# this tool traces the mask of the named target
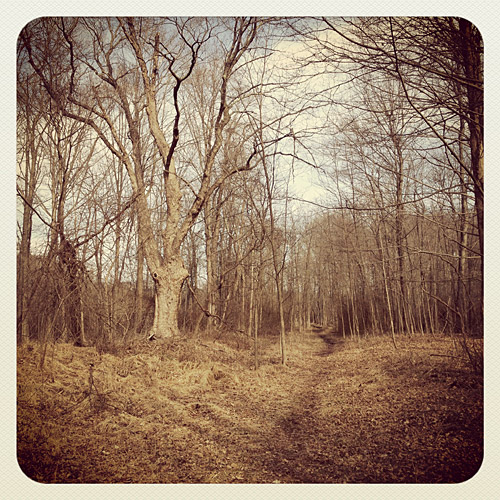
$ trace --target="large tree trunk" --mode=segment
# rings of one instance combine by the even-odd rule
[[[167,259],[165,264],[152,274],[155,284],[155,309],[153,325],[149,335],[149,339],[158,338],[169,338],[178,335],[178,311],[180,302],[182,285],[188,274],[180,255]]]
[[[468,111],[466,117],[468,124],[470,135],[469,139],[471,156],[471,163],[474,185],[475,202],[481,254],[481,261],[483,261],[484,249],[483,228],[484,206],[484,147],[483,134],[484,126],[483,121],[484,111],[483,92],[482,88],[483,78],[482,47],[481,37],[477,29],[467,19],[459,19],[460,38],[462,42],[461,53],[463,69],[468,80],[474,83],[474,85],[467,85]]]

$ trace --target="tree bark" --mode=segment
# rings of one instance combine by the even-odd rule
[[[136,284],[135,307],[135,314],[134,329],[137,333],[141,330],[142,326],[142,310],[143,306],[144,286],[144,254],[141,246],[138,242],[137,259],[137,279]]]
[[[27,314],[29,305],[28,302],[28,278],[30,271],[30,256],[32,225],[32,211],[31,206],[33,203],[36,179],[33,170],[32,165],[35,159],[30,156],[30,147],[32,146],[28,144],[26,150],[26,167],[24,193],[26,200],[23,207],[23,220],[21,240],[19,256],[19,280],[18,284],[21,298],[18,308],[18,341],[21,343],[27,340],[29,335],[28,328]]]
[[[188,277],[188,273],[179,252],[179,255],[173,256],[168,259],[165,264],[151,274],[155,283],[155,309],[153,325],[149,335],[149,339],[176,336],[178,332],[178,313],[181,295],[181,290],[184,280]]]

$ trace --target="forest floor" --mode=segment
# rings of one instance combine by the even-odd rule
[[[441,336],[399,337],[396,350],[388,337],[370,337],[359,341],[340,338],[328,329],[316,329],[289,337],[289,360],[287,366],[281,366],[277,338],[260,339],[260,369],[254,370],[252,348],[249,338],[226,334],[217,340],[204,338],[136,343],[111,353],[65,344],[48,345],[28,344],[18,349],[18,460],[23,471],[35,481],[53,483],[456,483],[471,478],[481,465],[483,440],[483,378],[470,369],[456,340]],[[469,344],[470,353],[478,360],[483,352],[479,341]]]

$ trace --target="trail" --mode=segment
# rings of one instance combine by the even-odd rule
[[[333,389],[332,378],[334,374],[332,366],[335,362],[336,354],[342,349],[343,343],[330,329],[314,329],[301,339],[294,351],[289,367],[282,377],[281,390],[277,391],[273,381],[273,392],[266,398],[261,398],[257,392],[254,398],[238,401],[240,414],[241,430],[233,429],[229,445],[231,456],[230,474],[234,474],[237,468],[236,477],[238,482],[313,483],[330,483],[335,481],[335,465],[331,454],[332,444],[329,439],[331,423],[327,417],[328,410],[331,404],[330,397]],[[247,421],[254,425],[245,427]]]
[[[343,341],[336,338],[331,329],[314,329],[302,345],[304,350],[300,358],[301,366],[296,376],[297,384],[284,401],[285,407],[279,408],[275,416],[271,410],[270,415],[273,426],[270,430],[269,438],[274,440],[272,453],[267,455],[269,468],[279,477],[280,482],[295,482],[304,483],[331,482],[334,465],[329,452],[331,445],[327,438],[326,419],[321,417],[323,408],[329,405],[328,398],[331,389],[332,359],[342,347]]]

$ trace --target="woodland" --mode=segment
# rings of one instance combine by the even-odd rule
[[[483,218],[484,207],[483,42],[478,29],[466,18],[103,18],[37,18],[22,29],[17,44],[17,259],[18,461],[29,478],[47,482],[461,482],[475,475],[482,458]]]

